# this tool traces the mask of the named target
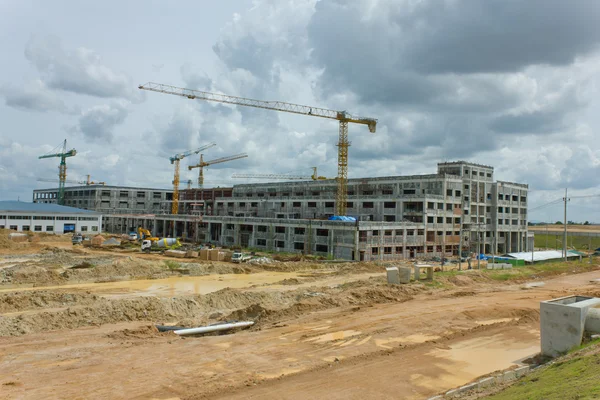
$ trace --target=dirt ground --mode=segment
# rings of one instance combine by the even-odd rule
[[[518,361],[539,352],[539,301],[572,293],[600,295],[600,266],[592,265],[583,273],[559,275],[535,284],[498,282],[477,271],[437,277],[435,282],[417,282],[395,287],[386,284],[384,264],[356,263],[275,262],[262,265],[238,265],[229,263],[169,259],[161,256],[113,252],[106,250],[73,250],[69,241],[59,240],[10,244],[0,242],[0,399],[62,398],[67,399],[167,399],[250,398],[296,399],[315,398],[346,399],[424,399],[498,370],[514,367]],[[171,332],[158,333],[156,323],[190,327],[232,320],[254,320],[253,328],[214,336],[180,337]]]

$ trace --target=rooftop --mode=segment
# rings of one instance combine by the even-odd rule
[[[531,262],[532,258],[534,262],[538,261],[542,261],[556,259],[560,259],[564,257],[562,251],[554,250],[550,250],[548,251],[542,251],[526,252],[508,253],[503,256],[505,256],[516,259],[523,260],[527,262]],[[580,253],[568,249],[568,257],[575,257],[580,255]]]
[[[32,203],[17,201],[0,201],[0,212],[12,212],[35,213],[72,214],[77,214],[100,215],[100,214],[92,211],[71,207],[63,206],[55,204],[39,203]]]
[[[491,169],[493,170],[495,168],[492,166],[474,163],[462,160],[459,160],[457,161],[442,162],[438,163],[438,166],[455,165],[464,165],[480,167]]]
[[[64,191],[78,190],[101,189],[111,189],[134,190],[162,191],[170,192],[174,189],[156,188],[132,187],[126,186],[101,185],[82,185],[80,186],[66,186]],[[34,192],[43,191],[50,191],[48,190],[58,191],[58,187],[51,187],[53,188],[34,189]]]

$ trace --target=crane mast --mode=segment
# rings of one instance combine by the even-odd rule
[[[188,170],[191,170],[195,168],[199,168],[198,188],[202,189],[204,182],[204,167],[220,163],[231,161],[242,158],[248,157],[247,153],[240,153],[240,154],[229,156],[223,157],[216,159],[208,161],[203,161],[203,154],[200,154],[200,159],[198,164],[194,165],[188,166]]]
[[[200,153],[202,151],[216,145],[215,141],[210,143],[195,150],[191,150],[183,153],[179,153],[169,158],[170,162],[174,165],[173,194],[173,198],[171,206],[171,214],[178,214],[179,202],[179,195],[180,173],[180,161],[184,158],[191,155]]]
[[[197,99],[258,108],[324,118],[338,120],[339,124],[338,157],[338,169],[336,203],[336,211],[338,215],[345,215],[347,208],[347,192],[348,148],[351,144],[348,140],[348,123],[366,124],[372,134],[376,131],[377,119],[353,116],[344,111],[338,111],[278,101],[265,101],[183,88],[151,82],[142,85],[138,86],[139,89],[180,96],[193,100]]]
[[[65,139],[62,144],[62,148],[60,152],[43,155],[38,157],[40,159],[56,157],[60,157],[59,172],[59,188],[57,198],[57,204],[62,205],[64,204],[64,195],[66,179],[66,158],[75,156],[78,152],[74,149],[67,151],[67,140]]]

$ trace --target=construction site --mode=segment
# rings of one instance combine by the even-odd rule
[[[493,166],[461,161],[437,163],[437,171],[422,175],[348,178],[348,125],[366,125],[374,133],[378,121],[341,112],[280,102],[268,102],[149,83],[138,88],[181,97],[332,119],[339,122],[338,173],[334,179],[319,176],[315,167],[311,176],[236,174],[234,178],[263,181],[215,188],[204,188],[205,167],[248,157],[243,153],[205,161],[204,152],[216,143],[172,155],[173,189],[125,187],[87,180],[68,187],[66,159],[78,153],[64,141],[59,149],[39,158],[60,158],[58,188],[34,189],[32,203],[6,202],[0,207],[0,398],[239,399],[485,398],[503,390],[565,352],[598,340],[600,266],[590,246],[585,253],[567,247],[566,240],[560,252],[538,245],[528,227],[529,185],[495,180]],[[563,324],[556,307],[576,308],[580,326],[574,335],[562,331]],[[193,156],[200,158],[187,169],[198,169],[197,189],[180,180],[181,160]]]

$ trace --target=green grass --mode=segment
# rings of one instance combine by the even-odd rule
[[[535,248],[562,249],[562,245],[563,237],[554,235],[535,232]],[[569,249],[588,250],[590,241],[590,238],[585,236],[569,236],[567,238]],[[600,247],[600,237],[591,237],[591,248],[595,249]]]
[[[534,400],[538,399],[551,400],[561,400],[576,399],[583,400],[600,398],[600,351],[599,340],[583,346],[587,348],[572,354],[563,359],[558,359],[555,363],[531,373],[503,391],[484,398],[488,400]]]
[[[575,261],[566,262],[562,261],[557,261],[531,265],[514,267],[509,270],[487,270],[484,265],[480,270],[475,269],[473,277],[480,275],[487,277],[493,280],[505,282],[514,281],[520,281],[529,279],[556,275],[564,273],[570,273],[585,272],[597,269],[596,263],[590,265],[585,258],[583,262]],[[443,272],[437,272],[435,275],[436,279],[443,278],[450,278],[459,274],[466,276],[472,276],[470,272],[447,271]]]

